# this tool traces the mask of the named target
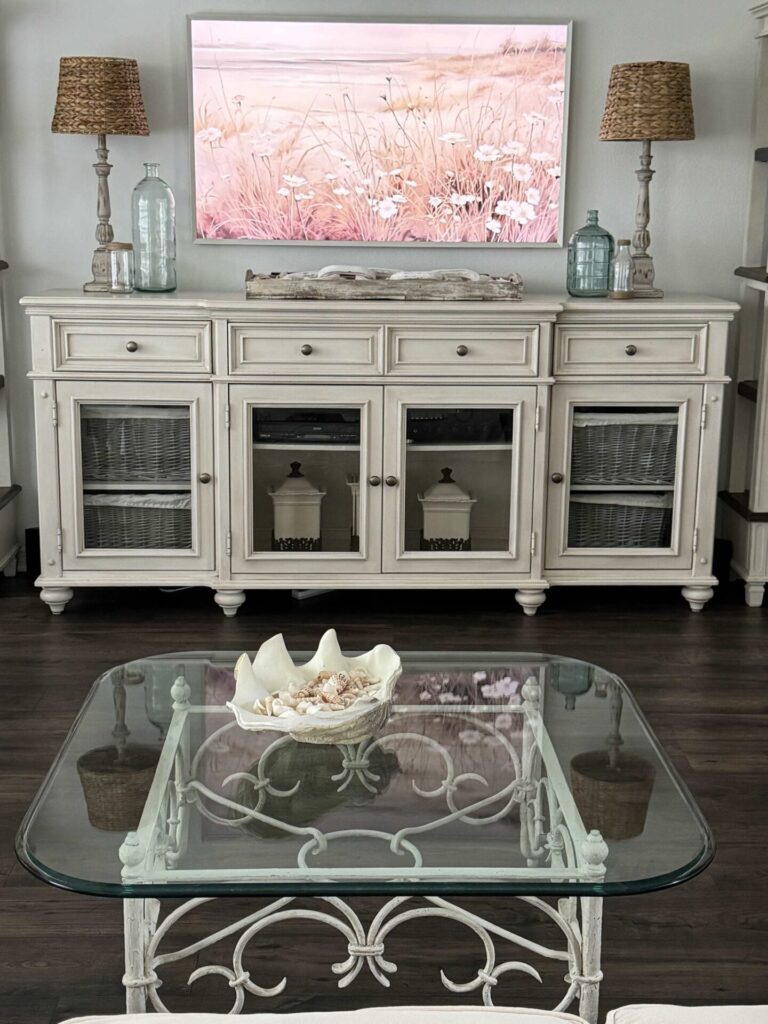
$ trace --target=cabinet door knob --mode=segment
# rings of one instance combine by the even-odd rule
[[[377,475],[373,475],[368,478],[368,482],[371,487],[376,487],[380,486],[381,482],[381,477]]]
[[[456,352],[459,357],[463,357],[467,355],[469,351],[468,346],[461,344],[456,347]]]
[[[139,346],[137,342],[133,340],[127,341],[125,346],[128,352],[136,352]]]
[[[638,350],[636,345],[632,344],[628,344],[625,348],[625,352],[628,356],[632,356],[636,355]]]
[[[564,479],[563,473],[556,472],[551,475],[551,479],[553,483],[558,484],[562,483]]]
[[[300,350],[302,355],[307,356],[311,355],[313,348],[311,344],[306,343],[301,346]]]
[[[390,487],[394,487],[398,485],[399,481],[397,477],[390,475],[385,478],[385,483]]]
[[[210,483],[212,478],[210,473],[204,472],[199,474],[198,479],[200,483],[205,484]]]

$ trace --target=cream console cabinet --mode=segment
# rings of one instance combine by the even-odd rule
[[[728,326],[738,308],[731,302],[697,297],[620,303],[535,295],[519,303],[265,302],[196,294],[105,296],[62,293],[23,299],[31,329],[42,557],[41,598],[58,615],[79,586],[208,585],[226,615],[234,615],[250,588],[509,588],[527,615],[535,614],[551,585],[676,584],[696,612],[713,594],[712,555]]]

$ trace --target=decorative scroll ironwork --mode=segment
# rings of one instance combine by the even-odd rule
[[[173,927],[198,908],[209,902],[211,898],[193,898],[174,910],[157,925],[157,900],[132,900],[126,914],[126,942],[143,953],[133,972],[127,970],[124,980],[128,993],[128,1008],[134,1012],[146,1009],[146,1001],[158,1012],[171,1012],[159,993],[162,967],[179,961],[198,958],[204,950],[229,938],[236,938],[230,963],[216,963],[197,967],[189,974],[188,985],[210,975],[222,976],[234,994],[229,1013],[238,1015],[244,1008],[247,994],[265,999],[283,994],[289,981],[284,977],[274,985],[264,984],[244,966],[251,942],[268,928],[289,921],[311,921],[337,930],[346,942],[346,956],[330,967],[341,989],[349,987],[366,968],[381,986],[388,988],[398,966],[385,956],[388,937],[400,926],[415,919],[440,918],[458,922],[474,933],[481,943],[481,962],[470,981],[456,982],[441,969],[441,982],[451,993],[480,993],[484,1006],[494,1005],[493,994],[505,974],[522,973],[541,983],[541,976],[535,967],[519,959],[502,957],[497,946],[505,942],[530,954],[567,965],[565,994],[553,1009],[564,1010],[580,995],[584,986],[600,984],[599,967],[593,976],[585,975],[581,932],[575,898],[561,899],[556,907],[537,897],[516,897],[522,902],[546,915],[561,933],[562,944],[548,947],[490,922],[451,901],[438,897],[394,897],[386,902],[367,926],[347,901],[336,897],[317,897],[311,902],[323,907],[295,907],[296,897],[280,898],[246,916],[186,946],[166,952],[160,951]]]

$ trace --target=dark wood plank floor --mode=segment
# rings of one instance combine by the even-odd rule
[[[298,604],[285,594],[252,593],[236,620],[225,620],[206,591],[86,591],[78,593],[61,619],[52,617],[26,581],[0,579],[0,692],[4,722],[0,769],[0,1018],[3,1024],[47,1024],[77,1015],[121,1010],[122,926],[120,903],[59,892],[33,879],[16,863],[12,850],[14,832],[95,676],[111,665],[143,654],[192,649],[251,649],[280,629],[294,646],[311,645],[325,626],[335,626],[348,647],[387,641],[400,648],[501,648],[559,653],[592,660],[620,674],[632,688],[651,723],[699,801],[716,834],[719,850],[714,864],[693,882],[655,894],[614,899],[607,904],[602,1010],[633,1001],[711,1003],[768,1002],[768,669],[768,610],[745,608],[738,587],[725,587],[702,615],[691,615],[676,589],[554,590],[537,618],[525,618],[506,592],[340,593]],[[386,994],[367,975],[340,994],[323,965],[343,957],[343,943],[325,928],[266,931],[251,969],[265,985],[289,975],[287,993],[269,1005],[251,1000],[250,1011],[447,1001],[439,979],[439,965],[455,980],[467,980],[479,966],[480,950],[465,930],[441,925],[404,929],[393,952],[400,968]],[[223,1009],[230,1004],[223,978],[200,982],[187,994],[179,971],[169,973],[163,993],[172,1009]],[[562,991],[557,968],[540,985],[523,975],[508,975],[496,1000],[551,1007]],[[545,934],[531,916],[506,906],[486,907],[475,901],[474,909],[510,923],[523,919],[541,939]]]

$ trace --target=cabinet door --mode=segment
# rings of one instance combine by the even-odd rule
[[[171,384],[124,382],[66,382],[56,383],[59,426],[59,468],[62,508],[62,552],[64,570],[110,569],[165,572],[214,570],[215,563],[214,526],[215,472],[213,450],[212,393],[209,383]]]
[[[553,394],[549,467],[546,563],[552,569],[573,568],[611,570],[685,569],[692,565],[701,424],[702,389],[694,385],[557,385]]]
[[[382,402],[382,387],[235,385],[230,388],[230,460],[232,479],[232,573],[367,573],[380,571]]]
[[[529,573],[531,559],[536,387],[475,386],[387,388],[385,422],[383,563],[386,572],[476,573],[480,572]]]

